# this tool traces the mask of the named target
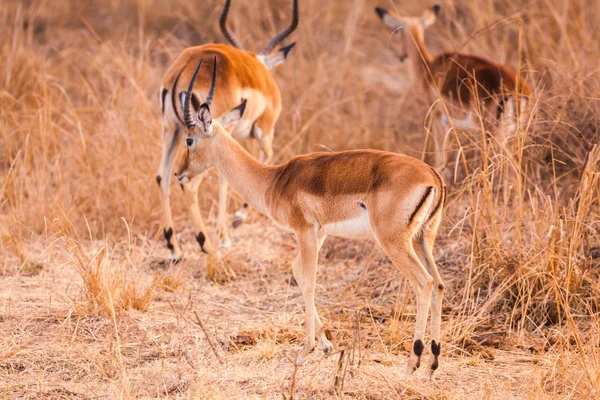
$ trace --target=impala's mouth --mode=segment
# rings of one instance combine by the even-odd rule
[[[189,178],[187,172],[183,171],[179,171],[181,172],[177,172],[174,174],[177,179],[180,183],[185,184],[189,182]]]

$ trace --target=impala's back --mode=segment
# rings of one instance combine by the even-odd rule
[[[161,93],[162,108],[164,117],[170,119],[172,123],[183,124],[181,94],[185,92],[194,70],[200,59],[211,60],[217,58],[218,72],[219,79],[213,101],[213,113],[217,117],[239,104],[242,99],[247,99],[247,107],[243,118],[234,127],[232,133],[234,137],[245,138],[251,135],[252,123],[264,114],[270,114],[276,121],[281,111],[281,97],[279,89],[274,79],[266,67],[255,54],[239,50],[230,46],[221,44],[210,44],[188,48],[184,51],[170,67],[163,78]],[[192,106],[195,110],[206,100],[213,70],[210,65],[200,70],[191,96]]]

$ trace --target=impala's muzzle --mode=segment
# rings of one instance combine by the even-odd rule
[[[178,172],[177,173],[176,171],[174,175],[180,183],[184,184],[189,182],[189,179],[187,171],[183,170]]]

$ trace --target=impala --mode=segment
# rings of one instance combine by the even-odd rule
[[[327,339],[314,302],[318,253],[327,235],[374,239],[381,246],[397,268],[408,278],[414,287],[417,299],[416,328],[407,372],[411,373],[419,367],[424,345],[423,340],[430,305],[432,314],[431,325],[431,354],[428,376],[436,369],[441,348],[440,339],[441,311],[444,286],[434,260],[432,252],[446,197],[446,188],[439,173],[426,164],[409,156],[374,150],[312,153],[295,157],[280,165],[266,165],[253,158],[223,127],[243,117],[247,105],[246,101],[213,121],[209,102],[196,108],[191,100],[191,89],[185,98],[184,112],[187,131],[187,152],[176,174],[178,180],[185,184],[213,166],[223,176],[238,195],[281,227],[295,234],[300,249],[292,267],[294,276],[302,293],[306,317],[306,334],[305,343],[296,360],[301,365],[315,346],[315,338],[325,354],[331,353],[332,345]],[[194,87],[195,73],[189,85],[190,89]],[[210,87],[215,87],[215,74]],[[215,66],[212,71],[221,71]]]
[[[232,136],[238,138],[255,138],[259,143],[262,161],[269,161],[272,155],[272,144],[275,124],[281,112],[281,97],[279,89],[270,72],[273,67],[284,62],[295,43],[286,46],[273,53],[273,49],[296,29],[299,20],[298,1],[293,0],[293,17],[290,26],[276,35],[259,54],[255,54],[243,50],[238,39],[227,29],[226,22],[231,0],[226,0],[219,22],[222,31],[232,46],[220,44],[209,44],[187,48],[173,63],[167,71],[162,81],[160,97],[163,119],[163,148],[161,161],[156,180],[161,190],[165,219],[164,234],[172,261],[180,259],[182,253],[173,230],[169,186],[171,173],[177,148],[182,145],[185,123],[182,114],[182,105],[185,86],[181,82],[188,82],[198,61],[204,57],[217,57],[219,61],[220,77],[219,90],[214,100],[213,111],[215,116],[219,116],[241,102],[242,98],[247,99],[247,106],[243,117],[231,130]],[[211,254],[217,254],[208,235],[198,205],[198,190],[204,175],[200,175],[182,186],[187,206],[195,227],[196,237],[202,251]],[[227,183],[225,177],[219,174],[219,202],[217,223],[221,247],[227,247],[230,243],[225,223],[227,200]],[[199,72],[201,78],[192,89],[190,96],[192,104],[197,108],[204,100],[210,104],[213,100],[208,87],[208,79],[211,73],[208,68]],[[237,215],[236,225],[245,216],[246,204]]]
[[[402,61],[407,57],[411,62],[413,71],[430,97],[430,104],[438,93],[451,105],[455,105],[466,112],[465,118],[461,120],[452,119],[444,112],[440,117],[443,128],[443,135],[434,131],[435,158],[431,163],[442,170],[446,165],[446,135],[451,125],[457,128],[467,130],[476,130],[481,126],[472,119],[477,101],[498,120],[506,110],[508,120],[512,121],[515,111],[515,104],[520,104],[520,114],[525,106],[524,101],[531,91],[525,80],[508,67],[477,56],[452,52],[445,52],[434,57],[429,52],[424,41],[424,30],[435,23],[440,11],[440,5],[435,5],[418,17],[394,17],[385,9],[378,6],[375,10],[382,22],[401,36],[400,45],[403,49],[400,56]]]

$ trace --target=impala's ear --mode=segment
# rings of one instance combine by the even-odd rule
[[[244,113],[246,106],[247,101],[248,100],[244,99],[241,104],[232,109],[226,113],[220,116],[217,120],[224,128],[240,120]]]
[[[421,24],[423,28],[426,28],[434,24],[439,14],[441,7],[437,4],[426,10],[423,14],[420,20]]]
[[[197,118],[198,130],[201,136],[212,136],[212,118],[209,107],[205,102],[199,108],[197,112]]]
[[[384,24],[394,30],[402,29],[405,27],[405,23],[393,17],[389,14],[388,10],[380,7],[376,7],[375,10],[381,20]]]
[[[269,70],[282,63],[286,60],[289,53],[296,44],[295,42],[287,46],[282,47],[276,52],[271,54],[265,55],[261,55],[259,56],[264,64],[267,68]]]

